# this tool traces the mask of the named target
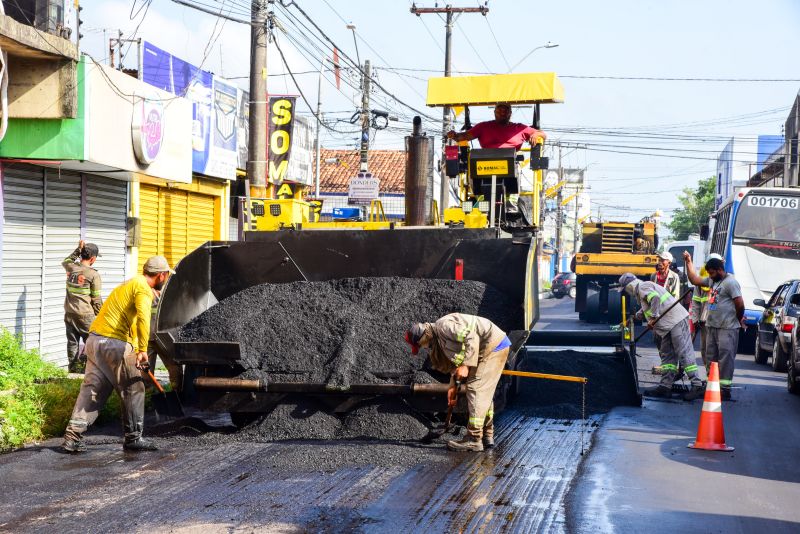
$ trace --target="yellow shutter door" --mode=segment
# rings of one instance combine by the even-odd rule
[[[214,239],[215,221],[215,201],[214,197],[207,195],[195,193],[189,193],[188,202],[189,202],[188,215],[189,220],[187,238],[188,248],[187,253],[193,250],[204,243]]]
[[[139,248],[138,272],[140,272],[145,261],[150,257],[156,255],[163,255],[173,267],[187,254],[202,244],[215,238],[215,197],[203,194],[159,187],[146,184],[140,184],[140,210],[142,243]]]
[[[159,188],[148,184],[140,184],[139,192],[140,198],[140,203],[139,214],[141,221],[141,243],[139,247],[138,256],[137,274],[141,273],[144,262],[150,257],[160,254],[161,246],[159,239],[161,235],[159,231],[160,208],[159,203]]]

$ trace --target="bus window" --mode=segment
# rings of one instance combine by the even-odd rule
[[[751,239],[796,242],[800,241],[800,198],[797,197],[750,193],[744,198],[739,208],[735,224],[734,237]]]

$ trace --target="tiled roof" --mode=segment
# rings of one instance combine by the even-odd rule
[[[347,193],[349,188],[349,181],[359,172],[360,164],[360,156],[358,150],[334,150],[321,148],[320,155],[320,193]],[[402,150],[370,150],[368,154],[368,163],[369,171],[380,180],[380,192],[385,193],[404,193],[406,152]],[[325,163],[325,159],[338,158],[340,163]]]

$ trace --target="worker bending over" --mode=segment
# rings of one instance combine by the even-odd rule
[[[497,103],[494,110],[495,120],[481,122],[465,132],[457,133],[451,130],[447,134],[447,139],[453,139],[458,142],[467,141],[478,139],[482,148],[513,148],[518,151],[527,140],[532,146],[536,144],[538,139],[546,140],[546,134],[538,129],[518,123],[510,122],[512,111],[510,104],[504,103]]]
[[[740,328],[744,328],[744,305],[740,286],[731,273],[726,272],[724,262],[720,256],[711,257],[706,261],[705,266],[708,276],[704,278],[697,275],[691,256],[685,251],[684,256],[687,276],[693,285],[709,288],[708,313],[706,324],[707,331],[706,344],[706,357],[708,362],[718,362],[719,367],[721,400],[731,400],[731,389]]]
[[[619,284],[623,291],[638,301],[641,307],[636,315],[636,319],[646,319],[648,326],[660,339],[659,353],[661,360],[662,374],[660,384],[643,390],[644,395],[654,397],[670,398],[672,394],[672,386],[678,375],[678,366],[683,361],[683,367],[691,382],[691,390],[684,395],[685,401],[701,397],[704,393],[702,380],[698,377],[696,361],[689,328],[687,311],[681,305],[671,306],[678,301],[664,288],[653,282],[643,282],[631,273],[624,273],[619,280]]]
[[[83,434],[97,418],[100,411],[113,390],[117,391],[122,402],[122,417],[124,433],[124,450],[156,450],[156,445],[142,437],[144,416],[145,388],[141,371],[148,368],[147,348],[149,336],[151,307],[154,289],[161,290],[172,271],[163,256],[153,256],[144,263],[143,274],[126,281],[112,291],[92,325],[86,346],[87,360],[85,376],[64,436],[63,449],[75,453],[84,451]]]
[[[448,393],[448,406],[456,406],[459,381],[465,381],[468,410],[467,434],[460,441],[447,441],[448,449],[458,451],[480,451],[494,446],[493,401],[494,393],[509,354],[511,343],[504,331],[485,318],[459,313],[451,313],[432,323],[416,323],[406,333],[405,338],[412,348],[412,354],[416,355],[421,347],[427,348],[432,367],[439,372],[450,374],[451,378]]]

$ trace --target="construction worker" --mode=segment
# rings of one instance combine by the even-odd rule
[[[160,357],[169,374],[169,378],[172,389],[176,391],[180,389],[182,385],[183,373],[182,367],[175,362],[171,357],[158,352],[158,347],[155,335],[156,328],[156,314],[161,295],[161,291],[153,288],[153,299],[151,309],[150,332],[150,337],[147,348],[149,368],[155,370],[157,357]]]
[[[507,103],[497,103],[494,112],[495,120],[480,122],[467,131],[457,133],[452,130],[447,133],[447,138],[458,142],[469,141],[477,138],[482,148],[513,148],[518,151],[526,141],[535,146],[538,139],[545,140],[547,136],[544,132],[532,127],[523,124],[510,122],[512,111],[511,105]]]
[[[731,390],[740,328],[744,328],[744,305],[739,284],[731,274],[726,272],[724,261],[719,255],[710,255],[705,264],[708,276],[704,278],[698,275],[692,263],[691,255],[685,252],[684,256],[688,278],[693,285],[709,288],[708,313],[706,321],[706,357],[708,362],[718,362],[719,367],[721,400],[731,400]]]
[[[505,333],[489,320],[478,316],[459,313],[452,313],[441,318],[434,323],[416,323],[405,333],[405,339],[412,347],[412,354],[416,355],[421,347],[427,348],[432,367],[438,371],[450,374],[451,378],[448,393],[448,406],[456,406],[459,383],[465,380],[468,411],[467,434],[460,441],[447,441],[448,449],[458,451],[480,451],[494,447],[494,434],[493,399],[496,387],[509,354],[510,341]]]
[[[655,283],[664,288],[676,299],[680,298],[680,292],[681,286],[679,274],[670,269],[670,267],[674,260],[672,254],[666,250],[657,254],[658,260],[656,264],[656,272],[651,275],[650,281]]]
[[[704,394],[703,382],[697,374],[697,367],[689,330],[688,313],[681,305],[670,307],[678,301],[664,288],[653,282],[643,282],[630,273],[624,273],[619,280],[620,288],[639,302],[641,308],[636,315],[637,319],[646,319],[649,328],[659,335],[660,340],[659,351],[662,371],[660,384],[643,390],[644,395],[654,397],[670,398],[672,394],[672,384],[678,377],[679,362],[684,361],[684,370],[691,381],[691,389],[684,396],[684,400],[692,400]]]
[[[153,256],[144,263],[143,274],[126,281],[112,291],[92,324],[86,347],[88,357],[85,376],[64,436],[63,449],[69,452],[82,452],[85,448],[82,438],[85,431],[96,419],[100,410],[113,390],[117,391],[122,401],[122,416],[124,431],[124,449],[134,451],[157,449],[154,443],[142,437],[144,413],[145,387],[141,371],[147,369],[148,363],[147,345],[149,338],[151,307],[154,289],[161,290],[172,272],[164,256]]]
[[[86,344],[89,333],[89,327],[102,306],[101,289],[101,275],[92,267],[99,255],[99,250],[97,245],[80,240],[78,245],[71,255],[63,260],[62,265],[66,272],[66,295],[64,303],[65,314],[64,319],[66,328],[68,367],[69,372],[83,372],[85,364],[85,357],[79,356],[79,347],[81,339]]]
[[[708,313],[709,287],[695,286],[694,285],[690,310],[690,319],[693,326],[693,340],[699,332],[701,339],[701,354],[702,360],[707,371],[709,367],[709,363],[707,359],[706,350],[707,329],[706,324]],[[708,276],[704,265],[700,270],[700,276],[704,278]],[[709,259],[713,256],[719,256],[715,254],[711,254]]]

